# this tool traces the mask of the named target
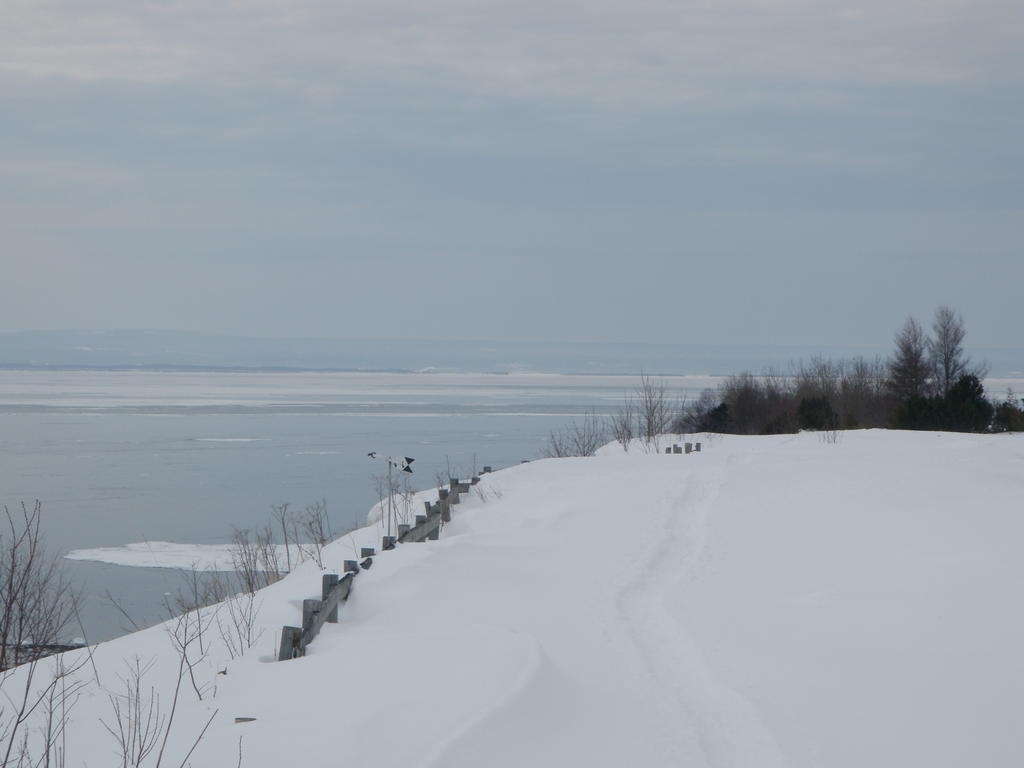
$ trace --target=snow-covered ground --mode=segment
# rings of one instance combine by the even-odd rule
[[[182,686],[163,765],[179,765],[210,716],[214,719],[189,760],[192,766],[446,766],[688,766],[731,767],[1019,766],[1024,755],[1024,557],[1024,437],[870,431],[841,433],[834,444],[820,436],[704,437],[700,454],[666,455],[608,446],[596,458],[537,461],[490,474],[461,503],[440,541],[405,545],[377,557],[371,570],[360,574],[338,624],[326,626],[303,660],[274,662],[281,625],[299,623],[302,598],[319,596],[321,569],[311,561],[260,594],[259,640],[244,657],[230,659],[214,623],[207,633],[208,657],[195,669],[200,702],[189,680]],[[100,645],[79,674],[87,683],[67,734],[69,766],[118,765],[115,741],[99,723],[114,723],[109,693],[117,693],[128,660],[154,661],[144,684],[155,686],[166,719],[179,666],[165,627],[157,627]],[[379,546],[379,522],[331,544],[324,564],[334,573],[363,546]],[[5,694],[19,690],[17,677],[4,683]]]

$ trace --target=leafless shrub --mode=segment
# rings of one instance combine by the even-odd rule
[[[627,453],[633,440],[637,435],[635,425],[635,406],[631,397],[627,397],[626,403],[613,415],[611,420],[612,430],[615,439]]]
[[[122,692],[107,694],[113,713],[112,724],[101,719],[100,723],[114,739],[117,744],[122,768],[139,768],[157,747],[164,729],[166,718],[161,711],[159,694],[153,686],[146,686],[145,679],[155,662],[151,660],[145,664],[137,656],[128,666],[127,674],[119,676],[122,686]]]
[[[396,511],[398,522],[409,524],[413,521],[418,511],[415,498],[416,492],[412,487],[408,475],[403,474],[396,495]]]
[[[268,525],[252,534],[249,529],[234,529],[230,548],[232,568],[240,588],[247,592],[252,593],[281,579],[284,574],[278,553],[278,548],[273,539],[272,527]],[[229,585],[221,584],[220,589],[220,601],[235,590]],[[296,548],[296,564],[301,553]]]
[[[177,616],[173,625],[166,628],[169,638],[182,663],[182,671],[187,670],[189,679],[199,701],[209,689],[209,684],[199,682],[196,677],[196,667],[205,660],[209,652],[209,626],[218,609],[208,609],[198,608],[186,611]]]
[[[678,421],[673,425],[672,432],[677,433],[693,433],[705,431],[709,421],[709,415],[719,404],[719,399],[713,389],[705,388],[697,399],[683,408]]]
[[[79,594],[68,581],[59,558],[47,554],[41,528],[42,508],[37,500],[32,507],[20,504],[20,514],[3,507],[6,524],[0,532],[0,693],[0,752],[3,766],[60,765],[66,758],[65,728],[70,710],[77,699],[81,684],[73,677],[87,662],[86,655],[70,663],[62,658],[43,658],[66,647],[60,644],[67,626],[77,611]],[[30,753],[30,735],[25,728],[36,712],[44,714],[44,723]]]
[[[381,513],[378,525],[386,529],[391,526],[403,523],[410,523],[418,512],[415,499],[416,491],[412,488],[408,474],[399,472],[391,474],[389,486],[389,476],[386,472],[379,475],[374,475],[373,480],[378,494]],[[439,472],[435,478],[438,483],[438,487],[446,486],[449,480]]]
[[[822,397],[830,403],[835,403],[838,398],[840,381],[843,373],[843,364],[821,355],[814,355],[806,363],[802,360],[793,366],[793,371],[791,391],[797,399],[813,397]]]
[[[718,405],[710,408],[712,401],[704,394],[688,415],[686,425],[697,431],[723,431],[738,434],[774,434],[809,429],[814,430],[887,426],[896,400],[891,389],[890,368],[881,358],[867,359],[859,357],[839,361],[817,356],[793,365],[789,376],[770,370],[758,377],[748,372],[729,377],[720,387],[717,395]]]
[[[624,450],[628,451],[632,440],[641,439],[645,451],[659,450],[659,436],[670,433],[679,422],[685,412],[685,402],[678,401],[669,395],[663,381],[656,380],[645,374],[641,374],[640,382],[632,393],[627,395],[625,403],[611,418],[611,430],[615,440],[621,444]]]
[[[41,528],[42,507],[38,500],[30,508],[22,502],[19,515],[4,507],[6,526],[0,534],[0,671],[46,654],[46,647],[56,645],[73,617],[79,593],[72,586],[65,575],[60,558],[47,554]]]
[[[846,361],[840,383],[837,410],[842,420],[842,425],[847,428],[883,426],[888,423],[895,402],[887,385],[888,367],[885,361],[877,357],[870,359],[856,357]]]
[[[274,541],[271,525],[267,524],[263,529],[256,530],[254,544],[256,551],[256,561],[262,574],[265,584],[270,584],[279,581],[285,574],[280,561],[278,548]]]
[[[841,435],[842,433],[836,428],[822,430],[817,433],[819,441],[826,444],[836,444],[840,442]]]
[[[44,721],[40,731],[41,738],[40,749],[43,757],[34,764],[43,768],[65,768],[68,756],[67,729],[71,713],[86,685],[86,681],[74,679],[73,674],[84,665],[84,661],[67,664],[63,657],[59,656],[54,660],[51,675],[51,682],[46,692],[43,706],[44,712]]]
[[[0,690],[4,693],[0,706],[0,765],[15,768],[64,765],[67,755],[66,728],[72,710],[86,682],[76,678],[77,672],[85,666],[87,657],[83,656],[69,660],[58,656],[51,658],[34,658],[16,669],[9,669],[0,674]],[[35,713],[41,713],[42,722],[31,739],[27,728]]]
[[[500,486],[495,483],[479,483],[471,488],[471,492],[479,498],[482,503],[486,503],[493,499],[499,500],[503,498],[503,492]]]
[[[293,568],[290,544],[290,538],[294,525],[289,512],[289,504],[285,502],[277,505],[272,505],[272,515],[281,532],[285,549],[286,559],[286,569],[289,573]]]
[[[768,371],[759,378],[748,372],[728,377],[720,388],[721,401],[727,406],[729,417],[728,431],[740,434],[766,434],[796,431],[796,408],[792,381],[774,371]]]
[[[648,445],[653,444],[659,436],[668,433],[680,409],[671,400],[662,381],[656,381],[649,376],[641,373],[641,380],[636,390],[637,416],[639,420],[640,435]]]
[[[232,660],[239,657],[256,644],[262,635],[262,630],[257,631],[256,622],[262,603],[252,592],[242,592],[227,598],[223,603],[222,608],[215,616],[220,636]]]
[[[327,512],[326,500],[322,499],[307,506],[298,521],[298,531],[300,536],[295,539],[303,559],[312,559],[323,569],[322,550],[333,537],[330,521]]]
[[[580,457],[593,456],[599,448],[607,442],[608,429],[605,420],[598,416],[595,412],[591,411],[585,415],[582,421],[577,421],[574,417],[569,425],[561,430],[550,432],[548,442],[543,454],[548,457]]]
[[[248,592],[253,593],[266,585],[266,576],[260,565],[259,549],[251,537],[249,529],[235,529],[232,538],[231,552],[233,569],[244,589]]]
[[[161,706],[162,698],[156,687],[148,683],[146,677],[156,663],[153,659],[145,663],[137,656],[128,666],[127,674],[120,676],[122,687],[119,692],[107,693],[113,715],[110,722],[101,718],[100,723],[116,742],[122,768],[160,768],[173,727],[181,688],[187,666],[184,656],[179,653],[179,666],[169,709],[165,714]],[[215,710],[178,765],[185,766],[219,711]]]
[[[231,591],[231,586],[225,574],[215,571],[211,572],[199,570],[197,563],[193,563],[190,568],[181,571],[182,585],[174,596],[173,600],[167,600],[166,607],[169,614],[172,618],[180,614],[218,603],[225,599]]]

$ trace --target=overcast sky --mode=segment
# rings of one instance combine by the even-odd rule
[[[494,2],[460,0],[4,0],[0,5],[0,330],[160,328],[277,336],[545,339],[757,344],[885,345],[909,312],[927,320],[938,303],[961,309],[974,346],[1021,346],[1024,291],[1024,4],[1017,0],[703,0],[521,0]]]

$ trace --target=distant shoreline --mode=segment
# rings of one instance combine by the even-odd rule
[[[722,378],[733,374],[727,373],[681,373],[637,371],[633,372],[609,371],[485,370],[454,369],[437,367],[423,370],[399,368],[330,368],[275,366],[205,366],[173,365],[100,365],[93,366],[60,364],[50,365],[45,364],[33,365],[0,363],[0,371],[49,372],[109,372],[188,373],[232,373],[359,374],[420,375],[513,376],[520,375],[598,377],[637,377],[644,375],[660,378],[672,378],[699,377]]]

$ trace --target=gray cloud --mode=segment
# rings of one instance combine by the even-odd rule
[[[926,315],[937,302],[960,305],[977,340],[993,345],[1018,343],[1012,328],[1024,266],[1016,256],[1024,205],[1022,11],[1016,2],[606,2],[93,2],[10,0],[0,12],[0,222],[6,239],[0,262],[7,292],[0,308],[0,330],[53,327],[169,327],[283,335],[400,336],[412,325],[424,336],[794,343],[883,344],[908,311]]]

